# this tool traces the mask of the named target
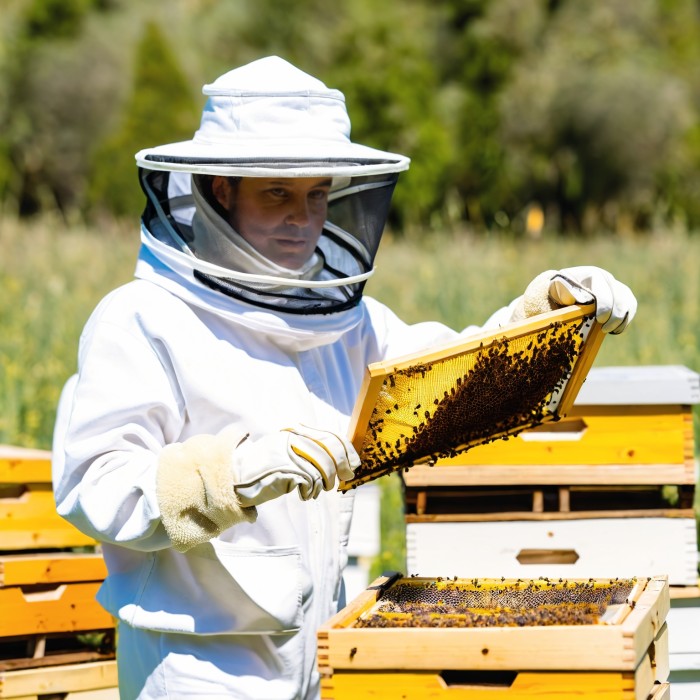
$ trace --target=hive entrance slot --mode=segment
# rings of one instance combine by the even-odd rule
[[[580,557],[576,551],[571,549],[522,549],[516,557],[517,561],[522,565],[566,564],[575,564]]]
[[[558,422],[548,423],[520,433],[518,437],[526,442],[545,441],[577,441],[582,438],[588,426],[583,419],[579,418],[567,419],[565,418]]]
[[[510,688],[517,677],[517,672],[505,671],[479,671],[457,670],[450,670],[446,671],[442,671],[440,675],[446,687],[468,687],[491,688]]]

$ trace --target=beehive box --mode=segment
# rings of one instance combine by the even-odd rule
[[[100,554],[67,553],[0,555],[0,671],[27,670],[33,668],[113,659],[115,655],[114,642],[114,619],[96,602],[95,595],[105,575],[105,566]]]
[[[668,614],[669,638],[669,661],[670,673],[669,678],[672,688],[674,700],[698,700],[700,693],[700,586],[674,586],[670,587],[671,606]]]
[[[102,556],[94,550],[94,541],[86,537],[56,513],[51,480],[51,457],[50,452],[0,445],[0,673],[23,672],[28,677],[42,669],[70,664],[84,665],[114,660],[114,620],[97,602],[95,596],[107,572]],[[79,687],[69,692],[84,692]]]
[[[696,522],[691,518],[596,518],[578,519],[506,520],[481,522],[459,521],[427,521],[425,515],[422,522],[409,522],[406,527],[407,570],[410,575],[438,570],[461,576],[478,566],[484,576],[530,577],[541,575],[552,577],[600,577],[607,573],[617,576],[631,576],[640,570],[659,571],[667,574],[674,585],[686,585],[697,580]]]
[[[656,693],[658,698],[667,693],[666,681],[668,673],[668,657],[665,619],[669,608],[668,582],[664,577],[624,580],[543,580],[408,578],[395,574],[381,577],[318,630],[318,660],[323,700],[348,700],[366,696],[390,700],[402,698],[442,698],[468,700],[486,697],[507,700],[544,697],[556,699],[582,697],[646,699]]]
[[[97,545],[94,540],[86,536],[57,514],[52,488],[51,465],[51,453],[47,451],[0,445],[0,551],[85,547]]]

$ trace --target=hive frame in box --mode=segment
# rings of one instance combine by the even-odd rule
[[[389,588],[401,582],[416,582],[415,578],[403,578],[401,574],[393,572],[379,577],[369,587],[318,629],[318,663],[321,674],[327,677],[340,670],[365,671],[380,671],[384,669],[417,671],[434,669],[564,671],[636,671],[653,643],[667,644],[665,622],[670,606],[668,579],[664,576],[640,578],[623,608],[609,624],[466,628],[415,627],[409,628],[381,628],[353,627],[357,620],[374,606]],[[657,663],[665,663],[660,652]],[[668,667],[658,671],[666,676]]]
[[[405,377],[424,376],[435,364],[469,356],[474,363],[465,376],[449,375],[459,392],[466,396],[473,374],[473,367],[480,363],[489,371],[489,361],[492,355],[510,360],[523,355],[533,362],[540,342],[553,338],[560,329],[569,329],[569,341],[576,343],[574,356],[543,399],[529,407],[530,411],[519,416],[517,422],[504,429],[498,424],[491,426],[492,430],[460,444],[446,446],[446,450],[456,453],[499,438],[506,438],[528,428],[561,418],[570,408],[596,356],[604,337],[600,325],[594,321],[594,305],[582,306],[574,305],[538,315],[522,321],[472,335],[427,351],[368,365],[350,423],[351,441],[364,462],[354,478],[340,484],[340,490],[344,491],[388,473],[422,463],[434,461],[435,454],[424,454],[407,462],[401,462],[401,457],[376,465],[374,455],[384,453],[381,439],[376,430],[379,421],[400,420],[386,418],[392,409],[382,410],[393,387]],[[442,404],[437,397],[431,403],[439,406],[432,414],[419,404],[412,408],[406,403],[392,407],[402,414],[400,426],[410,427],[416,437],[421,435],[414,423],[411,427],[406,419],[410,411],[420,420],[418,410],[425,411],[426,424],[434,421]],[[445,413],[450,398],[445,390]],[[571,331],[575,328],[577,339],[573,342]],[[407,445],[410,440],[401,433],[401,437]],[[397,441],[395,449],[405,449]],[[387,441],[386,447],[393,450]]]

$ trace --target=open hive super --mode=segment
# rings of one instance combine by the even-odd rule
[[[481,333],[425,353],[369,365],[351,422],[352,441],[363,461],[353,479],[340,485],[345,490],[393,471],[454,456],[475,446],[510,437],[527,428],[558,420],[570,407],[594,359],[603,337],[593,318],[591,307],[573,306],[536,316],[523,322],[500,328],[495,332]]]
[[[645,700],[668,678],[668,650],[665,620],[670,604],[667,577],[619,579],[473,579],[404,577],[400,574],[388,574],[376,580],[359,596],[318,630],[318,661],[322,679],[321,697],[340,700],[359,697],[480,699],[487,690],[491,699],[600,697]]]
[[[413,577],[399,582],[386,591],[380,600],[356,621],[355,627],[463,627],[467,628],[599,624],[607,623],[625,611],[625,606],[638,583],[636,579],[583,580],[575,581],[542,577],[536,580],[478,579],[467,580],[453,579],[423,579]]]

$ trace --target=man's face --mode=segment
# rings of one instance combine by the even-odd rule
[[[215,196],[229,214],[229,222],[238,233],[260,253],[273,262],[289,269],[299,269],[312,256],[326,220],[328,196],[332,178],[243,178],[233,183],[225,178],[216,176],[212,184]]]

